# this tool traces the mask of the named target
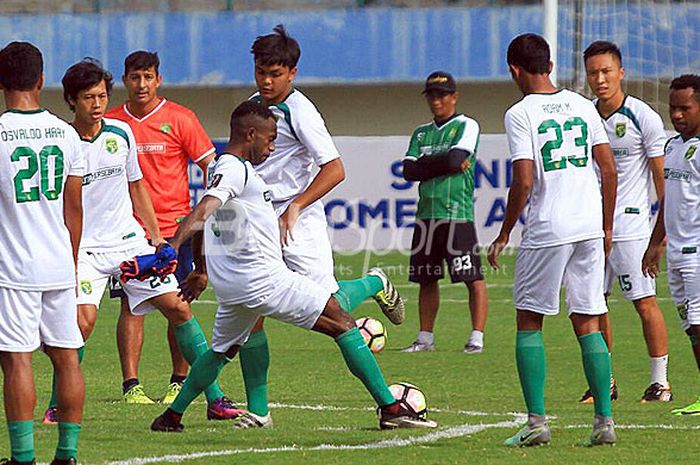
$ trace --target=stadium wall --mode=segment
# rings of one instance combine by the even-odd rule
[[[249,50],[253,39],[283,22],[302,45],[299,80],[302,84],[334,83],[417,82],[437,68],[448,67],[460,81],[507,81],[509,76],[505,60],[506,45],[517,33],[542,31],[542,9],[540,5],[520,6],[505,7],[405,9],[381,8],[290,11],[138,13],[25,15],[0,16],[0,43],[20,39],[32,41],[46,53],[46,84],[57,87],[65,69],[83,56],[98,57],[111,71],[121,70],[124,56],[137,49],[158,50],[162,58],[162,69],[170,84],[208,86],[251,84],[253,76]],[[600,16],[619,16],[620,20],[609,26],[612,30],[600,31],[583,23],[582,44],[604,36],[616,39],[622,49],[642,58],[626,64],[628,73],[642,79],[661,78],[676,63],[684,63],[688,52],[681,47],[674,47],[674,24],[700,22],[700,5],[696,3],[644,4],[635,15],[619,15],[624,6],[613,2],[602,7],[584,21]],[[569,6],[563,5],[559,12],[559,43],[562,50],[573,50],[573,15]],[[561,53],[556,59],[561,79],[572,73],[572,53]],[[640,31],[647,31],[655,37],[654,46],[649,47]],[[687,38],[689,44],[698,43],[698,32]]]

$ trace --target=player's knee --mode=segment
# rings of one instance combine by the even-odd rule
[[[331,298],[324,310],[323,314],[328,320],[331,332],[330,336],[337,337],[357,326],[355,321],[350,314],[343,310],[335,299]]]
[[[32,369],[31,357],[26,355],[28,354],[8,352],[0,352],[0,365],[6,377],[11,377],[13,373],[17,373]]]
[[[659,315],[661,315],[661,311],[656,302],[655,298],[651,297],[647,297],[635,301],[635,308],[638,313],[642,319],[653,317]]]

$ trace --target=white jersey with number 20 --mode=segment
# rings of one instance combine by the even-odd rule
[[[64,214],[63,190],[67,176],[83,176],[84,162],[77,132],[69,125],[46,110],[38,110],[30,112],[8,111],[0,116],[0,287],[8,287],[16,290],[41,291],[68,289],[75,286],[75,270],[69,233],[65,225]]]

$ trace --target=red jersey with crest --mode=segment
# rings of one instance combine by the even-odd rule
[[[130,113],[125,103],[108,111],[106,116],[124,121],[130,126],[136,141],[139,164],[143,175],[143,181],[151,197],[161,233],[165,238],[174,236],[180,220],[190,212],[190,197],[188,171],[188,161],[199,162],[215,151],[213,144],[194,112],[182,106],[161,97],[161,101],[151,112],[140,118]]]

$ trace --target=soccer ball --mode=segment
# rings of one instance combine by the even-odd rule
[[[420,417],[423,418],[427,415],[427,407],[425,395],[423,393],[417,386],[404,382],[400,382],[389,386],[390,391],[396,400],[406,408]]]
[[[380,321],[370,317],[363,317],[355,321],[359,330],[370,350],[374,353],[378,353],[385,347],[387,340],[387,336],[386,331],[383,325]]]

